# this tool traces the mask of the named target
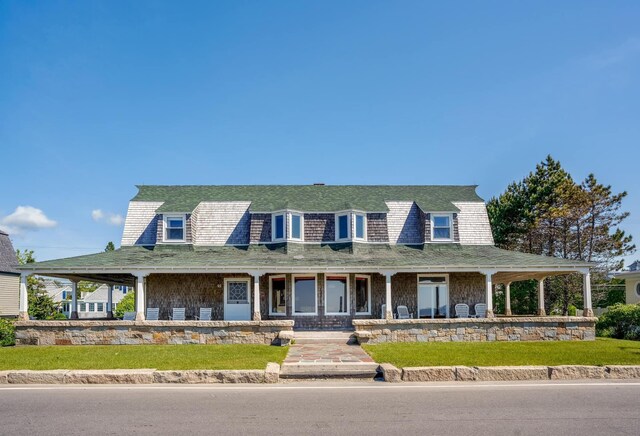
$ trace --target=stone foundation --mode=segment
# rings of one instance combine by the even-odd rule
[[[176,344],[278,344],[280,340],[278,337],[281,332],[292,331],[293,321],[190,321],[184,322],[162,321],[135,322],[125,321],[86,321],[22,321],[16,323],[16,345],[123,345]]]
[[[557,341],[580,340],[595,340],[595,324],[598,318],[588,317],[516,317],[472,319],[436,319],[384,320],[375,319],[363,320],[354,320],[355,334],[360,343],[366,343],[375,344],[387,342],[466,342],[501,341],[538,341],[553,340]]]

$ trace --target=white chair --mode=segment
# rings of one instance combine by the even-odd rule
[[[212,308],[200,308],[199,312],[199,316],[196,316],[196,320],[205,321],[211,321],[212,319]]]
[[[148,321],[158,321],[159,317],[159,308],[147,308],[146,313],[145,319]]]
[[[123,321],[135,321],[136,313],[135,311],[131,312],[125,312],[123,315]]]
[[[454,309],[456,318],[469,318],[469,308],[468,304],[460,303],[455,305]]]
[[[479,303],[474,306],[475,314],[473,317],[478,318],[486,318],[487,308],[487,304],[483,303]]]
[[[407,306],[402,305],[398,305],[400,306],[397,306],[397,319],[411,319],[413,318],[413,314],[409,312]]]
[[[185,321],[186,319],[185,312],[185,308],[173,308],[172,311],[172,315],[169,316],[169,319],[175,321]]]

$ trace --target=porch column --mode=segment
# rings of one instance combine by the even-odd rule
[[[393,312],[392,301],[391,288],[392,290],[391,284],[392,276],[396,273],[394,272],[387,271],[382,273],[385,275],[386,281],[385,306],[385,311],[384,318],[387,320],[393,320]]]
[[[71,281],[72,287],[72,298],[70,312],[70,319],[78,319],[78,312],[77,291],[77,281]]]
[[[145,289],[145,279],[147,274],[140,273],[136,273],[136,286],[135,290],[136,306],[136,321],[144,321],[145,319],[146,306]]]
[[[113,290],[114,286],[112,285],[108,285],[107,305],[106,308],[106,315],[108,319],[112,319],[113,317],[112,302],[113,294]]]
[[[584,305],[583,316],[587,316],[590,317],[594,316],[592,305],[591,290],[591,279],[590,272],[587,268],[587,270],[583,272],[583,293]]]
[[[510,316],[512,315],[511,308],[510,287],[511,283],[510,282],[505,284],[505,316]]]
[[[28,297],[27,284],[28,274],[22,273],[20,278],[19,293],[19,320],[29,320],[28,309]]]
[[[544,278],[543,278],[539,280],[538,301],[538,308],[537,315],[540,316],[546,316],[546,313],[544,303]]]
[[[260,283],[260,279],[261,273],[257,272],[252,272],[251,274],[253,277],[253,314],[252,319],[255,321],[261,321],[260,300],[260,288],[259,290]]]
[[[495,272],[490,270],[488,271],[484,271],[485,277],[485,288],[487,309],[486,318],[494,318],[493,301],[493,288],[492,277]]]

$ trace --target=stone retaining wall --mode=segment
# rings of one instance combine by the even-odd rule
[[[494,341],[595,340],[595,324],[598,318],[590,317],[520,317],[472,319],[433,319],[387,320],[372,319],[368,320],[352,320],[356,331],[355,335],[360,343],[366,343],[375,344],[387,342],[451,342],[462,341],[473,342]]]
[[[16,345],[107,345],[180,344],[279,344],[279,332],[292,331],[293,321],[284,320],[280,321],[188,321],[184,322],[164,321],[84,321],[22,321],[16,323]]]

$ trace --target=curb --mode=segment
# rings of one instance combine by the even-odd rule
[[[576,365],[546,366],[506,366],[484,367],[448,366],[420,367],[407,367],[400,369],[385,362],[378,367],[386,382],[436,382],[459,381],[515,381],[538,380],[583,380],[606,379],[640,379],[640,366],[634,365],[618,365],[598,366]]]
[[[162,371],[150,369],[76,370],[54,370],[42,371],[26,370],[0,371],[0,384],[151,384],[155,383],[164,384],[174,383],[191,384],[238,383],[279,383],[280,364],[274,363],[268,363],[265,370],[173,370]]]

